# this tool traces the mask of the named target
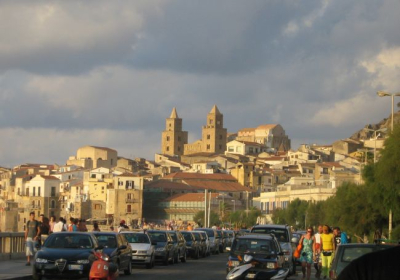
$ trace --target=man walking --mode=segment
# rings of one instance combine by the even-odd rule
[[[40,223],[36,220],[35,219],[35,214],[34,212],[30,212],[30,218],[28,222],[27,223],[25,232],[26,250],[27,261],[26,266],[30,266],[30,262],[31,256],[33,256],[34,255],[35,247],[38,242],[40,234]]]

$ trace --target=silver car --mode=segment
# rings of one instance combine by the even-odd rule
[[[150,269],[154,267],[155,261],[155,245],[153,245],[150,238],[147,233],[143,232],[124,231],[120,233],[123,234],[129,243],[132,249],[132,261],[131,259],[132,264],[142,264],[146,265],[146,268]]]

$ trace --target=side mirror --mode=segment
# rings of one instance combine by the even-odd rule
[[[297,244],[299,241],[300,240],[296,237],[292,237],[291,242]]]
[[[226,251],[230,252],[231,251],[231,247],[226,247],[226,249],[225,247]]]
[[[123,250],[127,249],[127,246],[125,245],[120,245],[122,246],[118,247],[118,250]]]

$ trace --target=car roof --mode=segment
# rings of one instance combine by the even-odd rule
[[[267,224],[263,225],[256,225],[252,228],[278,228],[285,229],[289,227],[288,225],[271,224],[270,224]]]
[[[61,232],[57,232],[50,234],[53,235],[61,235],[65,234],[80,235],[94,235],[94,232],[75,232],[67,231],[63,231]]]
[[[118,235],[121,233],[113,232],[93,232],[94,235]]]
[[[121,234],[146,234],[148,233],[144,230],[140,230],[142,231],[122,231]]]
[[[247,239],[251,238],[256,239],[263,239],[272,240],[275,238],[271,235],[267,234],[244,234],[246,235],[242,235],[236,238],[239,239]]]

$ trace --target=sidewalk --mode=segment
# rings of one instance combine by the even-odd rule
[[[0,279],[11,279],[15,280],[24,279],[32,279],[32,266],[25,266],[26,262],[26,259],[16,259],[18,260],[14,260],[0,261]]]

